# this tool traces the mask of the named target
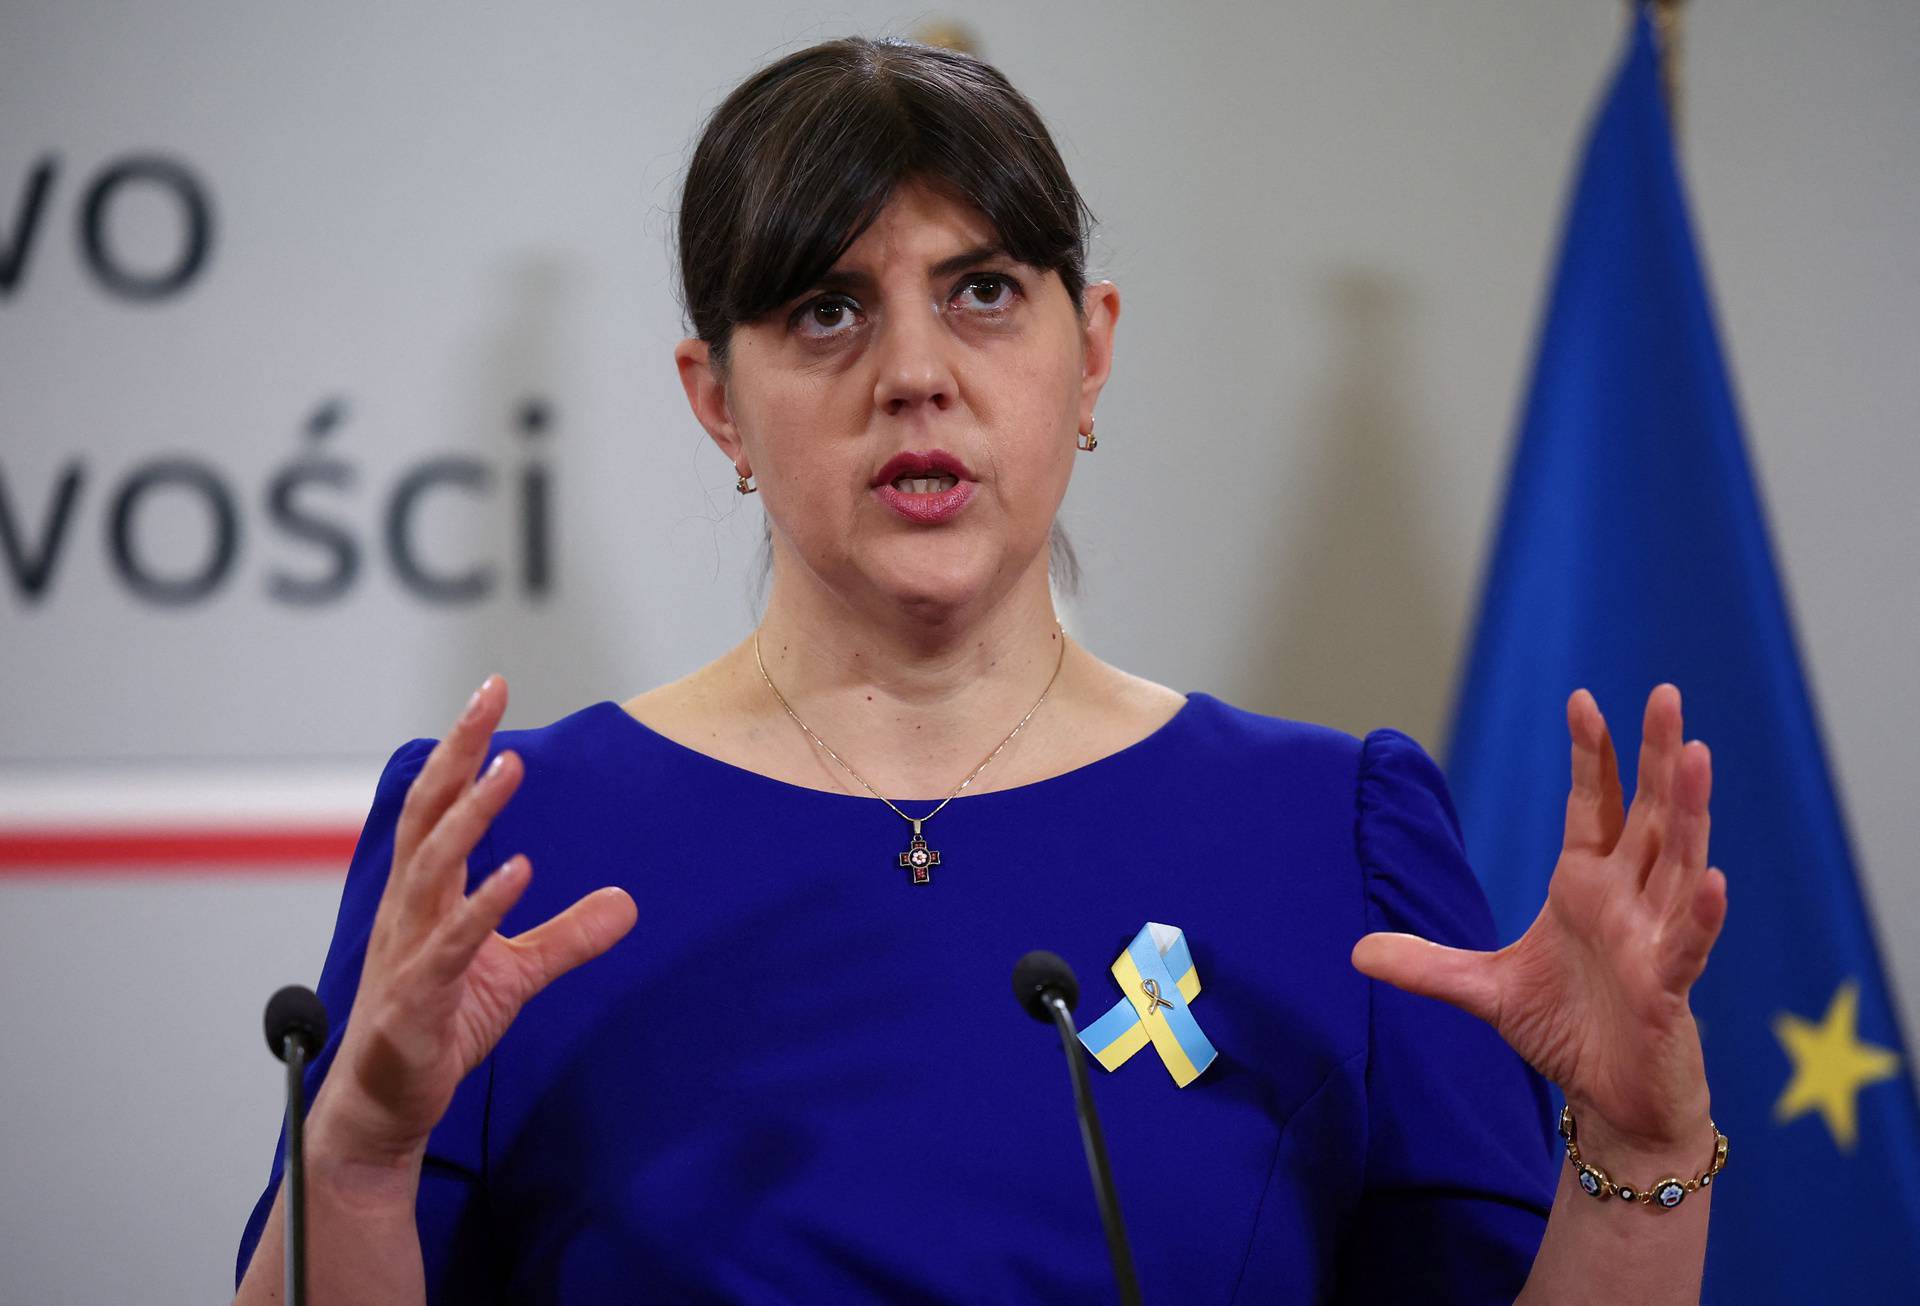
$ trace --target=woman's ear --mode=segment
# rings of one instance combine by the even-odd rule
[[[740,465],[742,442],[732,416],[724,381],[715,365],[709,343],[695,338],[687,338],[675,347],[674,358],[692,413],[735,467]]]
[[[1095,403],[1111,372],[1114,333],[1121,306],[1119,289],[1112,281],[1103,280],[1087,285],[1082,294],[1083,316],[1083,372],[1080,422],[1084,426],[1092,416]]]

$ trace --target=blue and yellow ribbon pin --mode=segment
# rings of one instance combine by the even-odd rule
[[[1079,1038],[1105,1069],[1113,1071],[1151,1041],[1178,1086],[1185,1087],[1211,1064],[1217,1053],[1196,1022],[1188,1005],[1202,988],[1182,931],[1176,927],[1149,921],[1110,967],[1125,996],[1108,1011],[1079,1034]]]

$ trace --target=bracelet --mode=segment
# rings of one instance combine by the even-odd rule
[[[1640,1189],[1617,1184],[1599,1167],[1583,1160],[1577,1145],[1574,1117],[1570,1105],[1562,1109],[1559,1128],[1569,1162],[1573,1165],[1579,1185],[1590,1196],[1602,1201],[1616,1194],[1624,1201],[1671,1210],[1681,1204],[1687,1194],[1709,1186],[1724,1167],[1728,1151],[1728,1140],[1709,1119],[1709,1126],[1714,1135],[1714,1150],[1710,1165],[1698,1176],[1685,1180],[1672,1176],[1659,1179],[1650,1188]]]

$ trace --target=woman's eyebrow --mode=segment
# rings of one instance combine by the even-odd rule
[[[977,246],[944,258],[928,267],[929,277],[939,279],[987,262],[1008,257],[1004,246],[995,243]],[[814,289],[862,291],[870,289],[873,283],[872,277],[865,270],[851,269],[831,269],[814,282]]]
[[[1007,253],[1000,244],[989,244],[968,249],[932,265],[928,271],[935,277],[943,277],[965,270],[969,267],[1005,257]]]

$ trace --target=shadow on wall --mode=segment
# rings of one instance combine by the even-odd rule
[[[1412,387],[1412,295],[1404,284],[1379,271],[1345,268],[1329,275],[1317,294],[1324,321],[1325,364],[1276,438],[1299,443],[1306,485],[1284,497],[1292,509],[1273,515],[1261,554],[1277,564],[1254,574],[1267,577],[1245,647],[1251,663],[1242,681],[1254,688],[1259,709],[1362,733],[1376,726],[1395,725],[1437,750],[1451,692],[1460,614],[1449,611],[1427,490],[1420,480],[1421,420]]]
[[[588,474],[584,458],[595,446],[565,403],[580,391],[568,344],[577,304],[577,269],[550,254],[527,252],[502,260],[492,272],[494,315],[469,345],[470,368],[461,392],[447,405],[454,422],[442,443],[473,449],[498,470],[490,512],[462,514],[467,536],[450,546],[451,556],[493,559],[498,575],[498,597],[474,604],[457,626],[459,633],[439,653],[446,672],[440,677],[457,699],[490,671],[507,676],[511,700],[502,728],[520,728],[546,723],[616,691],[632,672],[615,653],[613,630],[595,618],[631,596],[580,592],[606,575],[601,569],[569,565],[565,550],[583,547],[566,513],[567,477]],[[542,526],[529,525],[528,466],[544,467]],[[529,594],[527,572],[544,565],[546,593]]]

